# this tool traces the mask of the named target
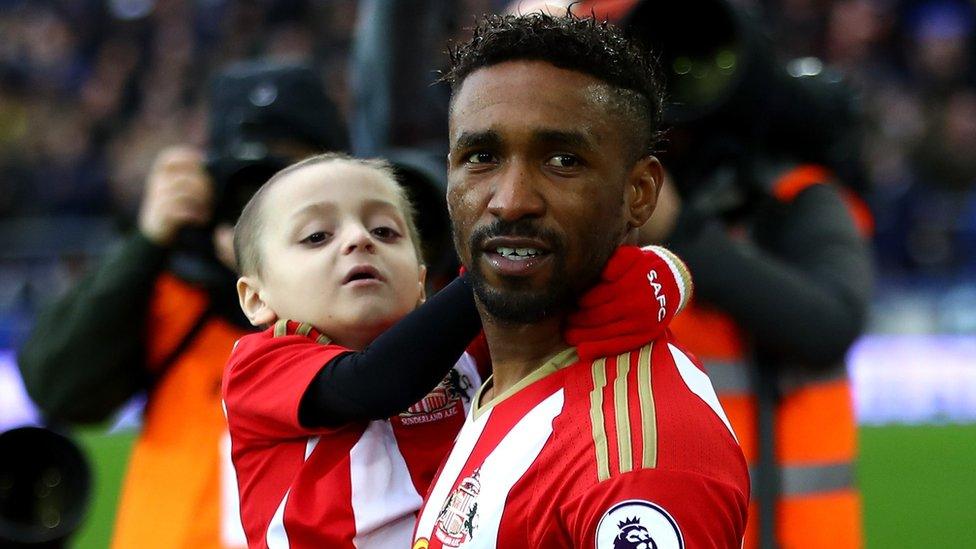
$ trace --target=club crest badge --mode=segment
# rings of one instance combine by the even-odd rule
[[[452,368],[447,376],[428,395],[399,415],[399,419],[403,425],[413,425],[427,423],[454,416],[464,414],[464,402],[470,402],[473,385],[467,376]]]
[[[604,514],[599,523],[596,534],[596,549],[684,549],[683,536],[674,518],[660,506],[644,500],[628,500],[614,505]]]
[[[479,477],[479,469],[475,469],[471,476],[464,478],[458,486],[446,500],[438,516],[436,526],[435,535],[445,546],[457,547],[471,539],[478,525],[478,498],[481,488]]]

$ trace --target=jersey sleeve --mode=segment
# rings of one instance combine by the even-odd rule
[[[262,334],[242,338],[235,348],[225,373],[223,395],[228,421],[234,433],[254,438],[271,439],[283,439],[320,433],[328,428],[309,429],[300,425],[298,411],[302,396],[314,377],[329,361],[351,350],[334,344],[323,345],[300,335],[290,335],[269,338]]]
[[[611,549],[622,547],[667,549],[674,548],[707,548],[724,549],[741,547],[746,521],[748,496],[733,486],[693,472],[653,469],[642,469],[611,478],[592,487],[563,507],[562,515],[566,537],[563,545],[582,548]]]

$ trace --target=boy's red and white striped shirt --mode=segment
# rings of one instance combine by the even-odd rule
[[[461,426],[481,378],[473,358],[465,353],[439,387],[404,413],[387,420],[347,424],[337,428],[306,429],[298,422],[298,408],[302,395],[322,366],[348,349],[334,344],[307,324],[280,320],[273,328],[238,340],[225,371],[222,392],[231,438],[232,456],[241,498],[241,518],[250,548],[358,547],[399,548],[408,546],[422,497]]]
[[[481,403],[479,394],[452,451],[427,495],[414,536],[413,549],[452,547],[480,548],[499,547],[637,547],[651,539],[657,548],[702,547],[728,548],[741,546],[749,497],[749,479],[745,460],[708,378],[694,360],[666,334],[648,345],[620,355],[588,361],[579,359],[571,347],[490,403]]]

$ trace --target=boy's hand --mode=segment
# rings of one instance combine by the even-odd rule
[[[691,278],[684,263],[671,252],[659,246],[640,248],[633,246],[620,246],[607,263],[599,283],[582,296],[579,302],[580,309],[569,317],[564,335],[567,342],[575,346],[581,359],[586,360],[614,355],[633,350],[660,336],[666,329],[673,318],[690,299],[692,292]]]

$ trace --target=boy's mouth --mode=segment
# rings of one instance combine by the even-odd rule
[[[371,265],[364,264],[353,267],[342,280],[342,285],[361,280],[372,280],[383,281],[383,278],[377,269]]]

